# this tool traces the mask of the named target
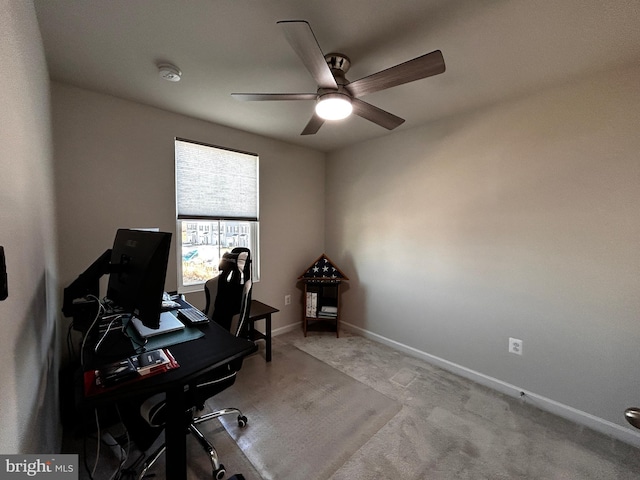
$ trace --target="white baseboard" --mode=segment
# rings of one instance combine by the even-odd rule
[[[640,448],[640,434],[632,430],[558,402],[508,383],[419,350],[348,323],[342,321],[340,326],[359,335],[390,347],[422,360],[509,396],[520,399],[520,394],[524,392],[526,401],[536,407],[571,421]],[[294,324],[288,331],[300,325]]]
[[[290,332],[298,328],[302,330],[302,322],[297,322],[299,323],[290,324],[276,329],[272,329],[272,336],[275,336]]]

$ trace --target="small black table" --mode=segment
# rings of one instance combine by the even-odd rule
[[[249,319],[251,340],[264,339],[266,343],[266,361],[270,362],[272,357],[271,352],[271,314],[279,312],[279,310],[256,300],[252,300],[251,305]],[[265,334],[255,329],[254,321],[265,320]]]

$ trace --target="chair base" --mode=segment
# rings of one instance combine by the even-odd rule
[[[220,463],[216,449],[206,438],[202,432],[195,426],[206,421],[226,415],[233,414],[237,414],[237,418],[238,426],[242,428],[246,427],[248,419],[244,416],[240,410],[236,408],[224,408],[213,412],[212,412],[193,418],[187,428],[187,433],[191,433],[207,454],[211,463],[212,471],[214,480],[222,480],[226,473],[224,465]],[[148,459],[144,464],[140,472],[136,478],[138,480],[142,480],[147,474],[149,470],[166,450],[166,445],[162,444]]]
[[[214,480],[221,480],[226,473],[224,466],[219,462],[219,458],[215,448],[197,428],[193,423],[189,425],[189,432],[197,439],[201,446],[209,456],[212,468],[213,476]]]
[[[234,414],[238,415],[237,419],[239,427],[244,428],[247,423],[247,419],[238,408],[224,408],[216,411],[212,412],[193,418],[191,422],[192,425],[196,425],[205,421],[210,420],[214,418],[218,418],[224,415]]]

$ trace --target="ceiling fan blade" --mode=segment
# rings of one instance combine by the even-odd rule
[[[363,118],[379,125],[389,130],[393,129],[405,122],[405,120],[381,109],[354,97],[352,100],[353,113]]]
[[[308,93],[278,94],[280,93],[272,94],[248,93],[232,93],[231,96],[237,100],[246,101],[269,101],[292,100],[317,100],[317,94],[313,93]]]
[[[431,76],[443,73],[445,70],[445,65],[443,56],[440,49],[379,72],[347,84],[346,88],[353,96],[357,97],[425,78]]]
[[[327,88],[338,89],[337,84],[325,59],[324,55],[308,22],[295,20],[277,21],[277,23],[282,26],[287,40],[304,64],[320,88]]]
[[[300,135],[311,135],[317,133],[320,128],[324,123],[324,119],[323,119],[314,113],[313,117],[309,121]]]

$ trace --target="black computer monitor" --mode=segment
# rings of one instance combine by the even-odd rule
[[[137,230],[119,229],[116,234],[111,254],[111,270],[106,297],[125,311],[132,314],[141,320],[143,324],[149,328],[155,329],[159,328],[163,294],[171,241],[171,233]]]

